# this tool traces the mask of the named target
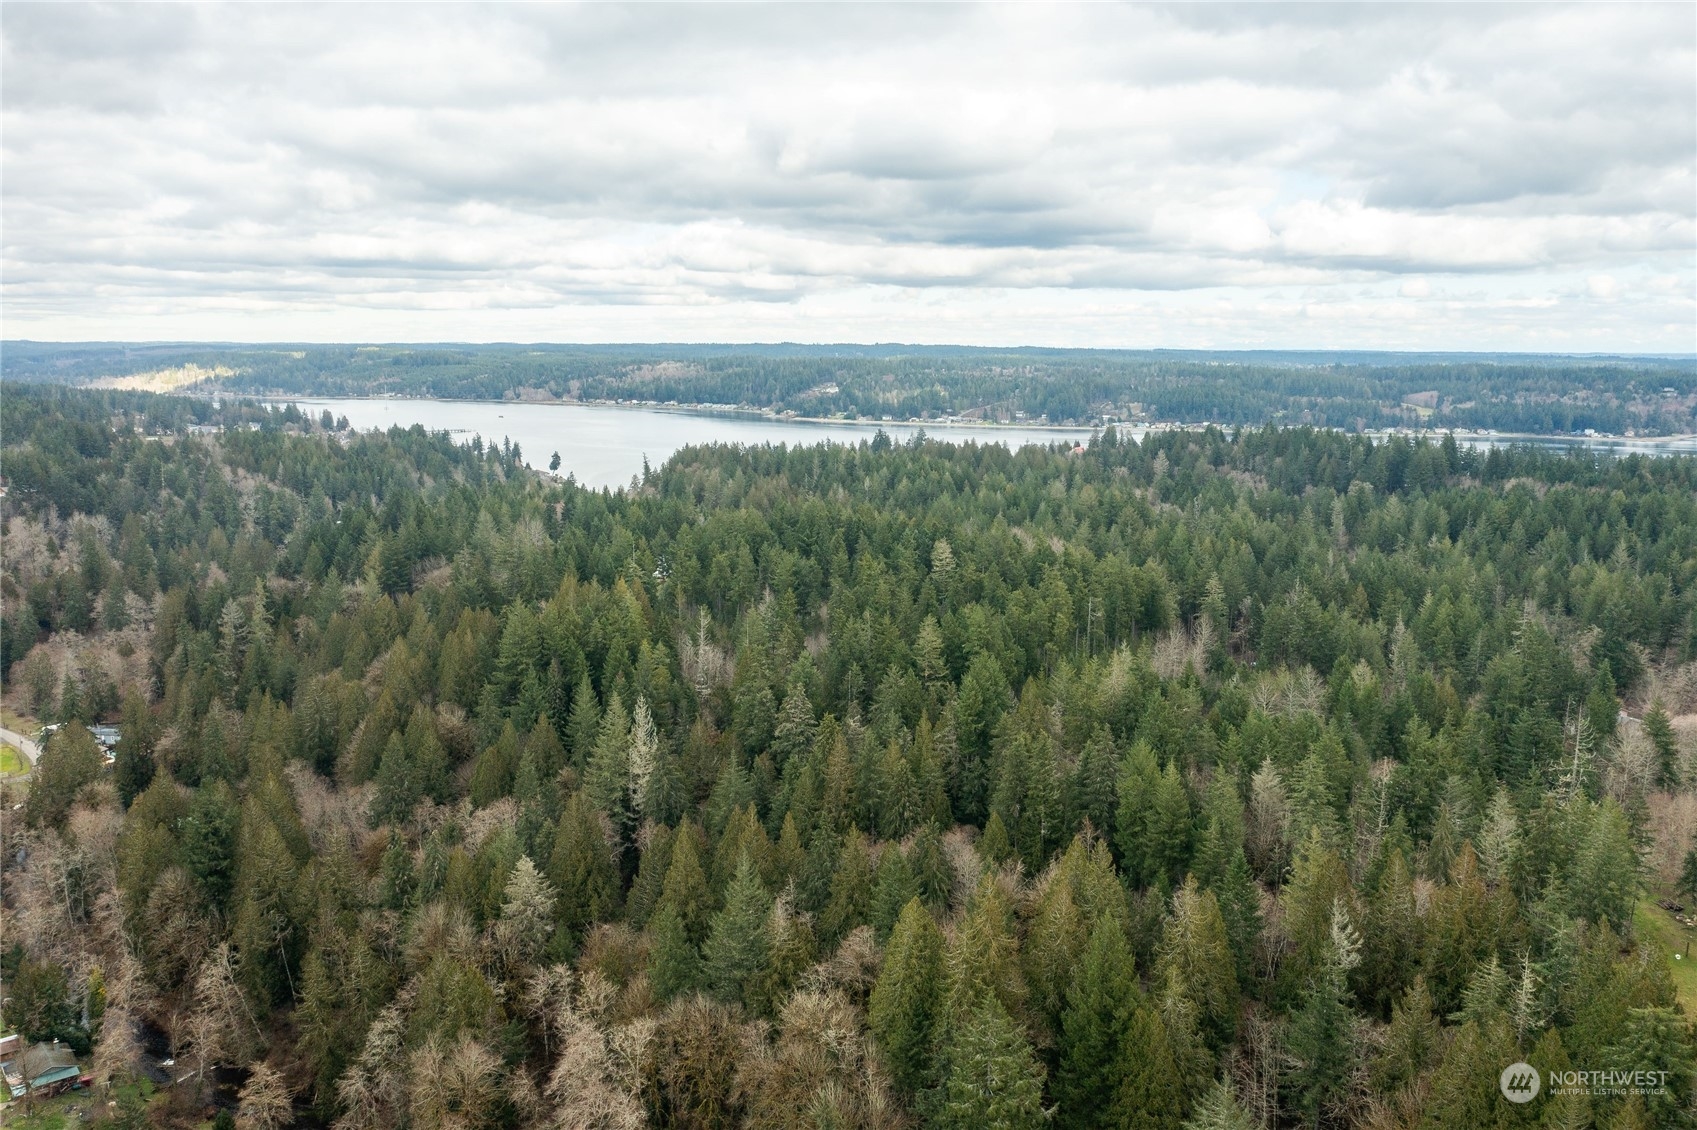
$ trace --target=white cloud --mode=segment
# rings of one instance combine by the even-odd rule
[[[950,340],[1067,344],[1692,349],[1697,235],[1697,10],[1687,7],[615,7],[7,7],[0,29],[0,152],[5,168],[0,262],[7,337]]]

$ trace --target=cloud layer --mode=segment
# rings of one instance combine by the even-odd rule
[[[1687,351],[1697,348],[1697,10],[1690,6],[1326,7],[200,7],[6,5],[0,27],[6,337],[441,340],[894,340],[1140,346],[1348,346]]]

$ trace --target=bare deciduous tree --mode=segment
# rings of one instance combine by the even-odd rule
[[[462,1034],[455,1044],[445,1048],[434,1039],[415,1051],[410,1058],[409,1109],[412,1125],[421,1130],[477,1130],[491,1122],[500,1094],[500,1061],[493,1053],[468,1035]]]
[[[291,1093],[281,1073],[261,1060],[252,1064],[249,1077],[239,1094],[237,1123],[241,1130],[274,1130],[288,1123],[292,1119],[293,1105]]]

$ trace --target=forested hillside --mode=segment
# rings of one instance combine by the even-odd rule
[[[163,391],[186,387],[280,396],[418,396],[448,398],[554,398],[577,401],[645,401],[731,406],[820,417],[927,419],[954,416],[999,420],[1045,418],[1054,424],[1130,420],[1322,426],[1356,430],[1412,425],[1556,434],[1584,431],[1661,435],[1697,432],[1697,362],[1687,358],[1482,354],[1319,353],[1007,349],[924,346],[578,345],[266,346],[13,343],[5,345],[4,379],[106,384]]]
[[[350,436],[311,418],[226,404],[220,432],[203,402],[8,384],[3,402],[5,539],[0,652],[10,709],[61,722],[5,826],[5,1024],[76,1047],[101,1081],[141,1071],[144,1039],[162,1042],[187,1078],[120,1120],[196,1126],[222,1080],[239,1093],[238,1122],[266,1130],[303,1118],[350,1130],[612,1127],[1379,1127],[1661,1127],[1693,1122],[1692,989],[1656,938],[1676,925],[1653,899],[1697,897],[1697,722],[1697,461],[1463,449],[1297,428],[1101,436],[1083,452],[874,441],[853,447],[685,449],[630,492],[593,492],[524,470],[506,449],[412,431]],[[1523,1106],[1499,1095],[1499,1072],[1519,1059],[1548,1071],[1666,1071],[1650,1094],[1546,1092]],[[83,724],[122,723],[109,770]]]

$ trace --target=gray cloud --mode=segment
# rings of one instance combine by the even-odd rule
[[[1302,320],[1374,345],[1568,347],[1577,332],[1601,348],[1692,349],[1697,235],[1697,10],[1686,6],[671,7],[115,6],[6,4],[0,22],[4,298],[8,336],[416,337],[613,336],[751,338],[786,328],[811,339],[890,338],[908,315],[891,309],[948,302],[957,317],[912,321],[920,328],[1066,343],[1298,345],[1288,295],[1302,292]]]

